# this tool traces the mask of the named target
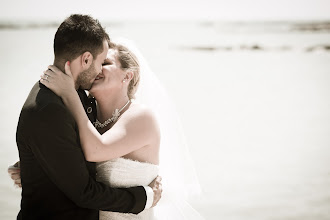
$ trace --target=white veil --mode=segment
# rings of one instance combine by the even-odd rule
[[[140,83],[136,93],[136,101],[150,107],[157,117],[159,123],[161,134],[160,157],[160,176],[162,177],[163,191],[163,195],[161,201],[168,195],[172,198],[171,201],[189,200],[201,195],[201,189],[185,139],[184,135],[178,115],[174,105],[164,88],[156,76],[149,67],[148,63],[132,41],[120,38],[113,41],[126,47],[135,54],[139,62],[140,68]],[[196,216],[191,216],[191,219],[196,219]],[[180,204],[181,208],[184,205]]]

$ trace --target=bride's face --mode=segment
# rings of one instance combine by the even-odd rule
[[[107,94],[110,94],[118,90],[118,91],[123,89],[123,81],[125,77],[125,71],[121,69],[121,67],[120,63],[117,58],[117,51],[109,48],[107,56],[102,68],[102,72],[97,76],[94,82],[90,91],[91,93],[102,90],[102,91],[106,91],[111,92]]]

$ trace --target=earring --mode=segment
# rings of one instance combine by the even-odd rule
[[[125,80],[123,80],[123,83],[125,83]]]

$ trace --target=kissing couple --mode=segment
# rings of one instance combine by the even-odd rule
[[[163,92],[156,84],[150,71],[138,51],[119,43],[111,41],[105,30],[97,20],[87,15],[73,14],[62,22],[58,28],[54,40],[54,64],[50,65],[32,89],[22,109],[17,128],[16,139],[20,158],[19,167],[9,168],[12,178],[22,185],[21,209],[16,219],[100,219],[105,220],[116,219],[203,219],[184,199],[187,193],[198,191],[198,184],[192,168],[187,172],[179,167],[186,166],[184,158],[178,164],[170,158],[160,166],[162,153],[174,158],[184,153],[184,146],[163,146],[163,138],[173,144],[174,139],[166,135],[169,129],[163,129],[161,123],[164,119],[156,110],[157,106],[164,107],[162,96]],[[140,93],[141,99],[136,97],[139,85],[144,92]],[[163,197],[163,181],[168,183],[168,193],[166,185]],[[190,176],[187,183],[179,179],[186,179],[188,172]],[[166,171],[159,176],[163,165]],[[149,79],[149,83],[143,83],[144,79]],[[142,100],[152,101],[146,104]],[[157,100],[153,97],[158,94]]]

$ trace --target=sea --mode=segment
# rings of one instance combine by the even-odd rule
[[[136,44],[163,85],[176,106],[203,193],[200,199],[190,201],[192,206],[207,220],[322,220],[330,219],[330,21],[258,21],[254,22],[202,21],[133,21],[113,22],[101,21],[111,38],[121,37],[129,39]],[[1,154],[0,167],[0,219],[15,219],[19,210],[21,189],[15,187],[7,172],[7,167],[19,159],[15,139],[16,128],[21,108],[31,88],[45,69],[53,62],[53,38],[59,23],[40,21],[0,21],[0,92],[3,96],[0,111],[1,122],[0,149]]]

